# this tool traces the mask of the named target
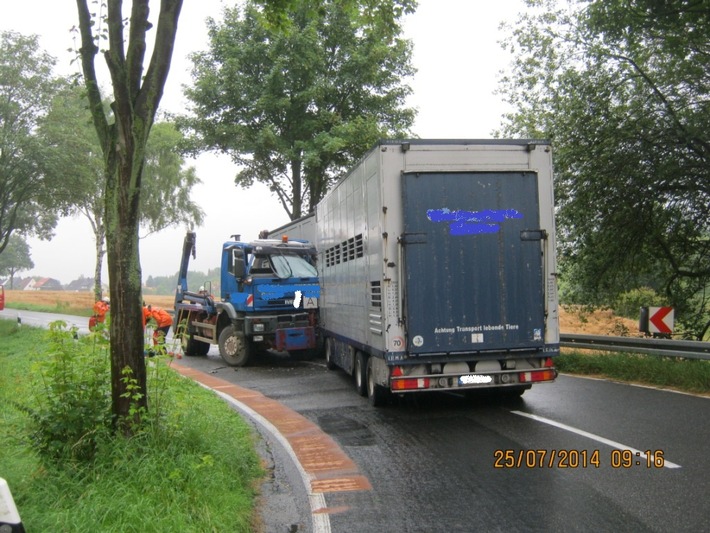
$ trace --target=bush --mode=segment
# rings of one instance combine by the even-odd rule
[[[44,460],[86,462],[94,458],[102,441],[114,438],[115,420],[112,413],[112,399],[109,342],[104,328],[100,327],[88,336],[79,337],[75,328],[68,330],[63,320],[50,324],[48,350],[32,365],[34,402],[20,407],[30,417],[30,436],[36,450]],[[147,387],[150,392],[152,407],[150,412],[137,407],[146,391],[142,391],[128,366],[122,370],[122,379],[132,406],[129,412],[131,433],[136,436],[149,432],[160,433],[167,429],[161,427],[168,366],[159,363],[168,357],[162,349],[162,357],[156,357],[148,363]]]
[[[657,294],[653,289],[647,287],[643,287],[630,290],[620,295],[614,303],[613,308],[615,314],[628,318],[634,319],[638,319],[640,315],[640,307],[660,306],[664,305],[663,297]]]
[[[150,412],[141,414],[141,423],[130,436],[110,431],[109,406],[108,347],[104,337],[75,338],[63,323],[54,325],[51,333],[0,319],[0,401],[5,407],[0,418],[0,470],[12,488],[27,531],[83,531],[159,533],[165,531],[215,531],[246,532],[258,530],[253,524],[256,489],[263,473],[256,453],[251,426],[211,392],[171,370],[168,356],[146,359]],[[49,426],[50,413],[64,416],[60,397],[89,414],[93,406],[107,415],[95,424],[81,425],[74,419]],[[56,460],[40,452],[29,437],[28,428],[42,443],[66,437],[76,445],[57,446],[55,457],[71,460]],[[106,390],[104,408],[88,401],[91,389]],[[16,409],[20,403],[40,417],[40,425]],[[66,376],[80,377],[84,384],[64,385]],[[102,377],[94,381],[89,370],[94,364]],[[135,381],[130,374],[123,374],[129,385]],[[41,375],[32,376],[31,368],[40,368]],[[128,386],[130,396],[142,393]]]
[[[75,329],[67,329],[65,322],[57,321],[50,325],[48,350],[44,358],[38,358],[32,366],[34,403],[20,407],[30,416],[30,435],[35,448],[42,458],[52,460],[89,460],[93,458],[99,441],[109,433],[111,428],[111,417],[110,364],[107,339],[101,333],[79,338]]]

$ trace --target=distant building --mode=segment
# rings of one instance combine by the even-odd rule
[[[51,278],[31,278],[24,288],[24,290],[62,290],[64,289],[62,285],[58,280]]]
[[[94,278],[85,278],[83,276],[69,283],[65,288],[68,291],[81,292],[92,291],[94,287]]]
[[[29,278],[18,278],[14,280],[13,287],[14,290],[26,290],[28,285],[33,282],[33,278],[27,277]]]

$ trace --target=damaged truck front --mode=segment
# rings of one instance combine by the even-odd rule
[[[185,238],[175,302],[174,330],[181,337],[184,355],[206,355],[213,344],[218,345],[221,357],[231,366],[246,366],[259,352],[269,349],[288,352],[296,357],[312,357],[319,346],[317,325],[319,286],[315,265],[315,249],[312,244],[284,239],[243,242],[237,237],[223,244],[221,258],[220,299],[213,298],[210,283],[205,290],[189,291],[187,284],[187,272],[190,256],[195,256],[195,234],[189,231]]]

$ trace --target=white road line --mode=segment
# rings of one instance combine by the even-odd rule
[[[552,420],[532,414],[519,411],[511,411],[511,413],[528,418],[568,431],[591,439],[617,449],[622,449],[629,450],[634,453],[645,459],[648,457],[646,453],[621,443],[613,441],[586,431]],[[676,464],[664,459],[664,467],[672,469],[681,468],[681,465]],[[651,462],[655,459],[651,456]]]

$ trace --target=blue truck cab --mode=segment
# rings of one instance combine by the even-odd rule
[[[316,251],[312,244],[302,241],[266,239],[244,242],[236,236],[223,244],[221,257],[220,298],[216,299],[206,291],[190,292],[187,287],[187,264],[195,249],[195,234],[188,231],[185,241],[175,305],[175,331],[181,336],[184,355],[206,355],[211,344],[217,344],[222,358],[231,366],[246,366],[259,351],[271,349],[288,352],[295,357],[311,357],[316,353],[320,344],[318,336],[318,299],[320,294],[319,281],[315,265]]]

